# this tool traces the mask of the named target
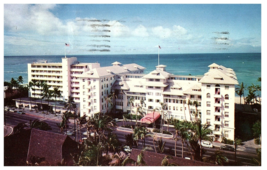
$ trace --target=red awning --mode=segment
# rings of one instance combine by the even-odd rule
[[[160,116],[160,113],[156,112],[152,113],[154,112],[150,113],[149,112],[146,116],[145,114],[145,118],[144,116],[140,121],[140,122],[145,123],[152,123],[157,120]]]

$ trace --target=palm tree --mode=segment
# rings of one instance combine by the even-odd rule
[[[190,99],[188,99],[188,104],[187,102],[188,106],[188,110],[190,118],[191,122],[192,120],[192,119],[190,111],[190,105],[192,105],[192,101],[191,103]]]
[[[56,99],[57,97],[61,97],[61,91],[58,90],[58,88],[54,87],[53,91],[53,95],[55,99],[55,113],[56,111]]]
[[[185,119],[186,120],[187,120],[186,117],[185,108],[186,100],[183,100],[183,108]]]
[[[42,81],[39,81],[36,85],[38,88],[41,87],[41,96],[40,94],[41,98],[41,111],[43,109],[42,106],[42,101],[43,97],[42,99],[43,91],[44,86],[46,88],[48,87],[44,85],[46,85],[46,83],[45,82],[41,80]]]
[[[160,153],[163,153],[164,151],[166,142],[163,141],[161,136],[158,142],[157,141]]]
[[[196,109],[195,113],[194,117],[195,115],[195,120],[198,121],[198,112],[197,107],[198,109],[199,103],[196,101],[194,101],[193,104],[194,105]]]
[[[52,96],[52,93],[54,93],[50,90],[48,89],[51,87],[46,84],[43,84],[43,88],[42,99],[46,98],[48,101],[48,108],[49,106],[49,100]],[[47,115],[48,113],[49,108],[47,111]]]
[[[243,83],[243,82],[239,85],[238,86],[236,89],[236,94],[240,96],[240,105],[241,103],[241,98],[244,94],[244,91],[245,87]]]
[[[163,125],[164,115],[164,111],[167,107],[167,104],[162,102],[160,102],[161,108],[161,125],[160,129],[162,130],[160,130],[162,134],[163,132]]]
[[[138,113],[142,116],[144,116],[145,112],[144,114],[144,109],[143,108],[144,102],[142,98],[140,101],[140,105],[136,106],[136,124],[137,126],[137,121]]]
[[[200,158],[202,161],[202,146],[201,144],[202,140],[212,141],[211,137],[209,136],[212,132],[212,130],[208,128],[211,126],[208,124],[203,125],[202,127],[201,122],[202,121],[197,121],[196,123],[195,121],[192,131],[194,132],[192,136],[192,140],[193,138],[194,140],[199,142],[200,148]]]
[[[106,103],[106,115],[108,112],[109,108],[109,104],[113,105],[112,95],[108,95],[104,97],[104,99]]]
[[[129,101],[130,107],[130,111],[131,121],[132,123],[132,115],[131,117],[132,111],[132,106],[135,100],[134,97],[130,97]]]
[[[142,140],[143,138],[143,147],[145,147],[145,139],[147,136],[151,136],[153,135],[149,134],[149,130],[145,127],[143,126],[137,126],[136,128],[135,126],[134,133],[134,140],[138,141],[140,139]]]
[[[24,83],[23,82],[23,78],[24,77],[20,76],[17,78],[17,82],[20,84]]]
[[[175,132],[175,138],[174,136],[175,144],[175,158],[176,156],[176,148],[177,142],[179,138],[178,137],[178,132],[180,131],[181,127],[181,122],[179,121],[174,124]]]
[[[66,102],[64,107],[68,110],[66,111],[71,113],[72,110],[76,108],[76,105],[73,99],[73,97],[69,96],[68,99],[68,101]],[[76,123],[76,119],[77,117],[75,109],[74,111],[74,127],[75,139],[76,141],[76,126],[75,128]]]

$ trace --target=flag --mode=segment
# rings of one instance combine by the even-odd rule
[[[160,45],[159,48],[160,49],[161,49]]]
[[[65,43],[65,46],[71,46],[69,44]]]

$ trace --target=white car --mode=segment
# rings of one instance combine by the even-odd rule
[[[204,147],[214,148],[212,147],[214,147],[212,143],[213,142],[207,141],[201,141],[201,145]]]
[[[129,146],[124,146],[124,151],[128,153],[132,151],[132,148],[131,150]]]

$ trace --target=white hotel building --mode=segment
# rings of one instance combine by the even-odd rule
[[[116,110],[135,114],[136,106],[140,104],[140,100],[143,99],[145,103],[145,108],[147,112],[151,112],[155,109],[161,109],[160,101],[167,104],[167,118],[171,117],[181,120],[195,121],[194,112],[197,110],[201,115],[202,124],[209,123],[210,127],[213,131],[214,139],[220,141],[224,137],[233,140],[235,129],[235,87],[238,83],[235,73],[232,69],[221,66],[214,63],[208,66],[210,70],[202,76],[180,76],[171,74],[166,72],[165,65],[156,66],[156,69],[148,74],[143,74],[145,68],[136,64],[127,64],[123,65],[118,62],[114,62],[110,67],[100,67],[100,63],[79,63],[75,57],[70,58],[62,58],[62,63],[34,63],[28,64],[28,77],[29,81],[36,80],[45,80],[51,87],[51,91],[54,87],[58,87],[61,92],[62,97],[60,100],[67,100],[68,96],[72,96],[75,102],[80,104],[80,116],[84,115],[91,116],[96,113],[101,112],[105,113],[111,107],[106,107],[105,97],[113,91],[116,95]],[[37,88],[31,92],[31,96],[36,97],[40,96],[41,90]],[[129,106],[129,98],[134,97],[134,107]],[[188,105],[188,101],[192,102],[197,101],[200,106]]]

